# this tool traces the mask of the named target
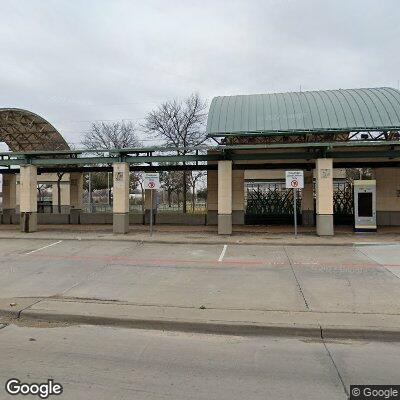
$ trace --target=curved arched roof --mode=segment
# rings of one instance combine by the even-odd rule
[[[68,144],[54,126],[46,120],[38,115],[27,110],[12,108],[0,108],[0,141],[5,142],[9,147],[11,151],[57,150],[69,150]]]
[[[367,88],[363,89],[349,89],[280,93],[215,97],[210,106],[207,124],[207,136],[225,136],[231,134],[261,133],[260,134],[307,132],[340,132],[363,131],[387,131],[400,129],[400,91],[392,88]]]

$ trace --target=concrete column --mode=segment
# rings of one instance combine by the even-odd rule
[[[232,234],[232,161],[225,160],[227,161],[218,161],[218,234]]]
[[[118,162],[113,164],[113,233],[127,233],[129,229],[129,163]]]
[[[20,224],[22,232],[33,232],[37,231],[37,167],[32,165],[24,165],[20,167]]]
[[[144,219],[144,223],[149,225],[150,221],[151,210],[153,207],[153,224],[155,224],[156,216],[157,193],[157,191],[153,189],[153,198],[151,195],[151,189],[145,189],[145,197],[144,202],[145,200],[145,204],[144,211],[145,209]],[[151,201],[152,198],[152,203]]]
[[[232,225],[244,225],[244,170],[233,170],[232,173]]]
[[[12,224],[15,219],[16,207],[16,186],[17,178],[15,174],[3,174],[2,200],[3,206],[3,215],[2,224]]]
[[[83,173],[70,173],[70,183],[69,187],[70,193],[70,224],[80,224],[80,215],[82,211],[83,205]]]
[[[302,190],[302,226],[314,226],[315,222],[314,213],[314,207],[313,184],[313,171],[304,171],[304,187]]]
[[[319,236],[330,235],[334,235],[333,218],[333,163],[332,159],[317,159],[316,164],[316,217],[317,233]]]
[[[61,213],[69,213],[70,209],[70,186],[69,182],[61,181],[60,183],[60,187]],[[53,183],[55,184],[52,184],[52,198],[53,212],[57,213],[58,211],[58,187],[57,183]]]
[[[400,226],[400,168],[377,168],[374,175],[376,182],[376,199],[377,221],[377,225],[384,226]]]
[[[207,225],[217,225],[218,223],[218,172],[210,169],[207,173]]]

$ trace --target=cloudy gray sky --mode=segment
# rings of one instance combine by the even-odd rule
[[[84,132],[94,120],[131,120],[139,124],[147,112],[166,99],[182,97],[196,91],[209,100],[218,95],[261,93],[298,90],[301,84],[301,90],[385,86],[398,87],[400,78],[399,51],[400,27],[400,0],[265,0],[221,1],[167,0],[161,1],[77,0],[0,0],[0,107],[16,107],[28,109],[42,115],[55,125],[69,142],[78,145]],[[151,143],[144,137],[144,144]]]

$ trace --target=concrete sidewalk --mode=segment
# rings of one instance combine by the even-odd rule
[[[400,341],[400,315],[363,313],[295,311],[268,311],[221,309],[210,309],[183,307],[138,305],[125,302],[115,302],[62,298],[13,298],[15,299],[0,299],[0,314],[3,323],[14,323],[33,326],[45,322],[49,324],[56,323],[99,325],[173,331],[235,335],[286,336],[308,337],[319,339],[361,339],[383,341]]]
[[[235,226],[231,236],[217,234],[216,226],[193,226],[163,225],[155,226],[153,235],[149,236],[149,227],[142,225],[131,225],[129,234],[119,235],[113,234],[111,225],[39,225],[39,232],[29,233],[21,233],[18,226],[8,225],[0,225],[0,239],[25,239],[30,238],[34,239],[63,240],[97,240],[139,242],[150,243],[193,244],[234,244],[263,245],[324,246],[351,246],[359,244],[386,244],[391,243],[400,244],[400,227],[384,227],[379,229],[377,233],[353,233],[350,227],[336,227],[334,237],[317,237],[314,228],[299,227],[299,236],[295,238],[293,232],[293,228],[289,226]]]
[[[18,240],[0,240],[0,323],[33,323],[38,320],[78,324],[97,324],[182,331],[224,333],[243,335],[295,335],[316,338],[360,338],[378,340],[400,340],[400,245],[328,246],[279,246],[223,244],[166,244],[111,240],[59,240],[54,234],[49,241],[28,235]]]

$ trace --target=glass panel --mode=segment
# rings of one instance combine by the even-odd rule
[[[372,217],[373,215],[372,199],[373,199],[372,193],[358,193],[358,216],[361,217]]]

